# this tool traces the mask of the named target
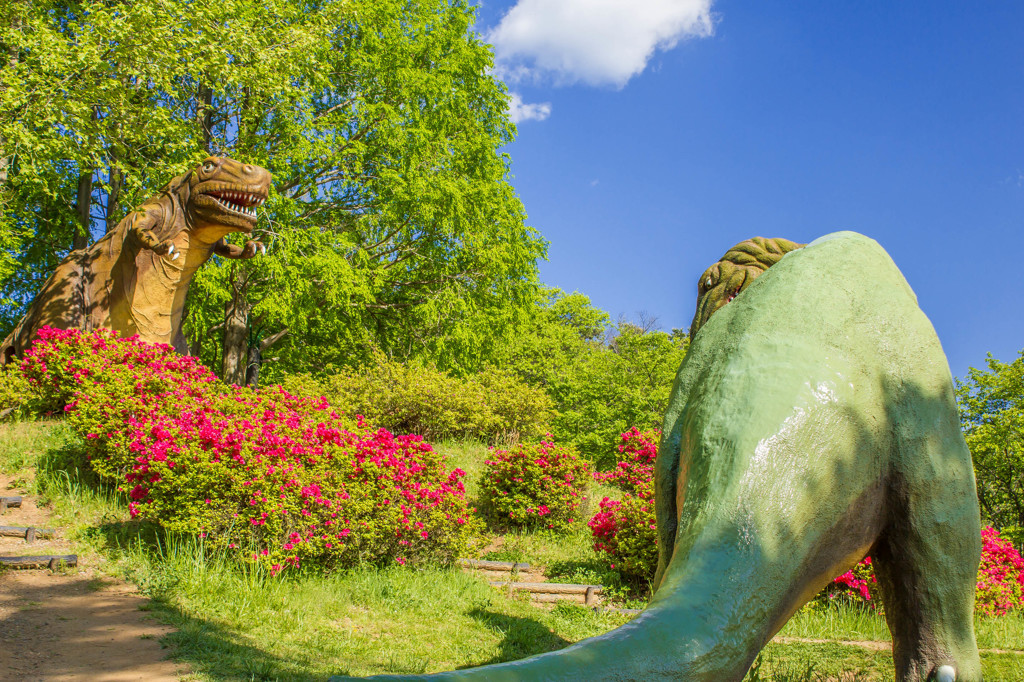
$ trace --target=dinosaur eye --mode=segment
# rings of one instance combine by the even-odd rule
[[[205,161],[202,167],[203,171],[208,173],[213,171],[216,167],[215,163],[211,161]]]
[[[712,286],[712,278],[710,277],[708,277],[705,283],[705,286],[709,288]]]

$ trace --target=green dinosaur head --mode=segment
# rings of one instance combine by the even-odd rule
[[[714,312],[732,300],[756,278],[769,267],[779,261],[786,253],[803,247],[804,245],[780,238],[768,238],[756,237],[740,243],[728,250],[722,258],[703,273],[698,284],[698,297],[695,315],[691,324],[690,337],[692,339],[700,327],[704,325]]]
[[[242,163],[229,158],[211,156],[198,165],[189,175],[187,183],[189,188],[187,208],[194,223],[200,227],[208,227],[225,233],[232,232],[250,233],[255,225],[257,216],[256,210],[267,198],[270,187],[271,175],[267,170],[255,165]]]

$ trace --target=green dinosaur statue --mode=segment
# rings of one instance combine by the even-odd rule
[[[896,680],[981,682],[982,676],[973,631],[973,599],[980,552],[979,514],[970,455],[961,435],[950,373],[937,337],[902,275],[876,241],[845,231],[822,238],[781,258],[699,327],[674,383],[655,472],[660,559],[654,597],[644,613],[620,628],[561,650],[518,661],[433,675],[429,679],[507,681],[562,680],[674,680],[725,682],[741,680],[757,654],[799,607],[870,552],[893,637]]]
[[[257,218],[256,210],[267,198],[271,177],[264,168],[221,157],[209,157],[191,171],[174,178],[154,196],[124,218],[117,226],[89,248],[71,252],[48,279],[17,326],[0,346],[0,364],[6,363],[29,348],[41,326],[90,330],[102,327],[113,329],[123,336],[138,334],[144,342],[173,344],[182,352],[185,344],[180,335],[181,318],[189,283],[196,270],[214,254],[229,258],[251,258],[264,247],[258,241],[248,241],[244,248],[226,243],[224,237],[231,232],[251,233]]]

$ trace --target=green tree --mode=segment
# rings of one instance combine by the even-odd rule
[[[549,290],[531,322],[503,356],[502,365],[516,372],[530,384],[544,388],[553,399],[559,415],[553,420],[552,431],[556,441],[572,444],[601,467],[614,465],[619,434],[634,426],[644,429],[660,428],[675,374],[688,348],[688,337],[656,330],[652,321],[641,325],[623,321],[613,326],[607,313],[593,307],[588,297],[577,292],[567,295],[557,290]]]
[[[986,360],[987,370],[970,368],[966,380],[957,382],[957,396],[965,438],[972,454],[976,475],[979,500],[983,515],[1007,537],[1012,537],[1018,545],[1024,542],[1024,350],[1014,362],[1004,363],[989,355]]]
[[[498,151],[513,136],[504,88],[489,73],[493,56],[472,31],[473,11],[463,0],[323,0],[220,0],[215,3],[151,0],[128,3],[87,0],[75,3],[12,3],[4,10],[0,41],[13,57],[0,72],[0,159],[7,159],[5,235],[22,236],[22,248],[7,250],[23,267],[0,283],[7,301],[2,322],[9,328],[55,263],[82,240],[82,225],[98,235],[165,181],[208,153],[226,154],[268,167],[278,188],[255,235],[270,247],[267,256],[246,263],[211,261],[195,280],[185,325],[195,351],[233,381],[253,380],[275,342],[272,373],[355,364],[376,347],[397,358],[424,356],[455,372],[478,368],[528,310],[536,289],[536,259],[544,254],[544,240],[524,223],[523,209],[507,181],[509,159]]]

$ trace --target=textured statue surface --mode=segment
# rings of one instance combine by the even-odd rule
[[[89,248],[72,252],[47,280],[18,325],[0,346],[0,363],[6,363],[29,347],[41,326],[90,330],[102,327],[113,329],[123,336],[138,334],[142,341],[171,344],[184,351],[180,334],[181,318],[189,283],[196,270],[214,254],[229,258],[252,258],[263,246],[254,240],[241,247],[225,243],[224,236],[236,232],[251,233],[256,221],[256,210],[267,198],[271,177],[264,168],[221,157],[209,157],[194,169],[170,181],[160,192],[126,216],[117,226]]]
[[[788,254],[747,284],[735,299],[700,320],[673,387],[655,473],[660,558],[654,597],[645,611],[625,626],[567,648],[520,661],[433,675],[443,680],[692,680],[724,682],[741,680],[757,654],[800,606],[870,552],[893,636],[897,680],[980,682],[981,669],[973,632],[973,602],[980,548],[979,516],[971,460],[960,430],[950,373],[938,339],[901,274],[877,242],[848,231],[827,236]],[[701,297],[720,283],[704,274]]]

